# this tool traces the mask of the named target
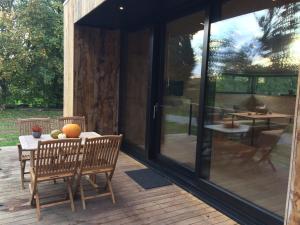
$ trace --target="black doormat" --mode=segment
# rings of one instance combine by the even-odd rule
[[[139,169],[141,170],[126,171],[125,173],[137,183],[142,187],[145,189],[150,189],[164,186],[171,185],[171,182],[170,182],[165,178],[157,173],[150,169]]]

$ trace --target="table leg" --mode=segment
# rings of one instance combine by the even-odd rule
[[[252,126],[251,139],[251,146],[255,145],[254,144],[254,129],[255,123],[255,119],[253,119],[252,122]]]
[[[34,165],[34,155],[35,151],[30,151],[30,167],[33,167]]]
[[[269,131],[270,129],[270,118],[268,118],[267,120],[267,124]]]

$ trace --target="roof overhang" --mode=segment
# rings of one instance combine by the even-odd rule
[[[78,21],[76,24],[97,27],[101,27],[109,29],[118,29],[124,27],[133,29],[137,27],[145,26],[150,24],[154,24],[166,19],[178,16],[182,13],[187,11],[191,11],[203,8],[206,6],[207,0],[137,0],[107,0],[93,10],[88,14]]]

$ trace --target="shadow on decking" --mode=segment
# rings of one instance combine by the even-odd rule
[[[21,190],[20,184],[19,163],[17,159],[17,149],[13,147],[9,148],[3,148],[0,152],[0,224],[105,224],[206,224],[237,224],[227,217],[180,188],[174,184],[167,186],[145,190],[137,184],[129,177],[124,172],[144,168],[146,167],[123,153],[120,154],[115,174],[112,181],[114,192],[116,196],[116,205],[112,204],[110,197],[99,198],[87,201],[87,210],[83,210],[79,199],[75,201],[76,212],[72,212],[69,204],[65,204],[47,208],[41,209],[41,221],[38,223],[36,217],[35,209],[30,206],[29,201],[30,196],[27,183],[25,190]],[[41,200],[47,201],[52,198],[65,197],[65,183],[59,180],[57,184],[49,183],[42,184],[39,189],[41,197],[50,195],[53,197]],[[104,184],[104,179],[99,177],[99,184]],[[84,183],[88,189],[88,182]]]

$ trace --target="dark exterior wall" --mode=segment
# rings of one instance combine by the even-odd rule
[[[152,32],[149,28],[141,31],[129,33],[128,36],[128,40],[127,53],[125,59],[125,72],[122,76],[122,88],[123,92],[121,95],[121,102],[122,100],[120,115],[120,128],[125,136],[125,140],[144,148],[145,143],[146,121],[147,100],[148,88],[148,81],[151,74],[152,58],[151,54],[152,40]]]
[[[120,36],[119,31],[113,31],[81,26],[75,26],[74,55],[74,115],[82,115],[86,117],[87,125],[87,129],[90,131],[95,131],[101,134],[112,134],[117,132],[118,128],[118,114],[119,78],[120,56]]]

